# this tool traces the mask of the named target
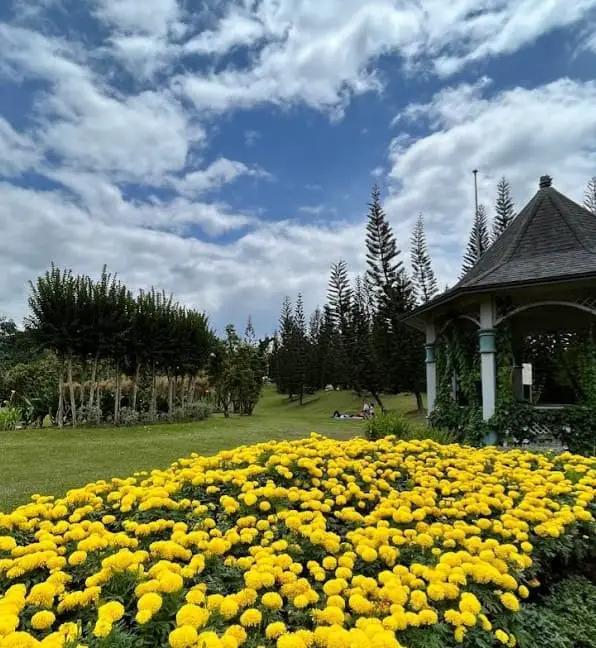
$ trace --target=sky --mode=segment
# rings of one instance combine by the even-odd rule
[[[508,177],[518,210],[536,193],[539,176],[550,173],[555,187],[580,202],[587,180],[596,173],[596,0],[209,0],[4,0],[0,5],[0,312],[20,322],[27,311],[28,283],[54,264],[97,277],[104,263],[134,291],[154,286],[174,294],[180,302],[206,312],[219,332],[230,322],[241,328],[250,313],[258,335],[275,329],[282,299],[302,291],[307,311],[324,304],[330,264],[344,258],[353,275],[364,271],[366,212],[372,184],[378,184],[406,266],[409,262],[409,237],[418,214],[424,214],[429,247],[440,286],[456,282],[474,211],[473,169],[478,168],[479,199],[491,213],[497,180]]]

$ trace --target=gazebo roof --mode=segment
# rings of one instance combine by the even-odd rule
[[[455,286],[419,308],[404,319],[409,320],[462,294],[488,291],[494,289],[536,284],[553,283],[596,276],[596,215],[554,189],[550,176],[541,176],[539,190],[508,227],[479,260],[475,266],[467,272]]]
[[[540,188],[536,194],[472,269],[453,287],[454,291],[465,288],[497,286],[503,284],[522,283],[573,277],[588,274],[596,274],[596,216],[552,187],[550,176],[543,176],[540,181]]]

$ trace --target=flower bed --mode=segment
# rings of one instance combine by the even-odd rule
[[[59,499],[34,495],[33,502],[0,517],[0,648],[83,646],[203,648],[270,647],[376,648],[446,646],[462,642],[473,646],[516,645],[516,613],[550,562],[594,538],[595,460],[567,453],[551,458],[516,450],[479,449],[428,442],[365,441],[337,442],[314,436],[304,441],[261,444],[223,452],[214,457],[192,457],[178,461],[170,469],[90,484]]]

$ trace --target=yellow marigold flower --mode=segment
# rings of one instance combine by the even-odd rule
[[[282,635],[286,632],[286,625],[282,622],[274,622],[267,625],[265,632],[266,637],[271,640],[276,639]]]
[[[307,646],[304,642],[302,638],[297,635],[297,633],[288,633],[277,638],[276,648],[307,648]]]
[[[261,601],[266,608],[273,610],[277,610],[283,608],[283,600],[281,596],[275,592],[269,592],[262,595]]]
[[[256,626],[260,624],[262,619],[262,614],[258,609],[254,608],[249,608],[241,615],[240,619],[240,623],[245,627],[249,627]]]
[[[506,592],[499,597],[503,606],[512,611],[515,612],[519,611],[520,607],[519,601],[515,595],[510,592]]]
[[[234,617],[239,612],[240,606],[238,602],[233,598],[227,595],[221,602],[219,606],[219,613],[227,619]]]
[[[302,594],[297,596],[293,599],[293,604],[296,608],[301,609],[302,609],[306,608],[309,604],[309,600],[307,596]]]
[[[232,625],[227,628],[224,634],[235,638],[239,645],[243,644],[246,640],[248,635],[245,629],[240,625]]]
[[[195,628],[191,626],[182,626],[171,631],[168,638],[169,644],[172,648],[192,648],[198,643],[198,634]]]
[[[466,633],[466,629],[462,626],[459,626],[455,628],[454,632],[454,636],[455,640],[459,643],[462,643],[464,639]]]
[[[113,623],[121,619],[125,611],[124,606],[120,602],[116,601],[110,601],[101,606],[98,611],[98,614],[100,618],[106,619]]]
[[[160,590],[165,593],[173,593],[178,591],[182,589],[184,584],[182,577],[178,574],[168,571],[159,573],[157,578],[160,584]]]
[[[143,611],[149,611],[152,615],[159,611],[163,603],[162,598],[158,593],[154,592],[148,592],[150,593],[143,594],[137,603],[138,610]]]
[[[40,630],[45,630],[52,626],[56,618],[54,614],[50,611],[41,611],[34,614],[31,619],[31,625],[33,629]]]
[[[36,639],[27,633],[25,632],[12,632],[3,639],[2,644],[2,648],[34,648],[39,645]]]
[[[112,630],[113,624],[111,620],[107,618],[99,618],[94,627],[93,633],[96,637],[100,638],[104,638],[110,634]]]
[[[518,593],[520,597],[525,599],[529,597],[529,590],[525,585],[521,585],[518,589]]]
[[[87,558],[87,552],[83,551],[75,551],[68,557],[68,563],[72,566],[76,566],[81,564],[85,562]]]
[[[16,540],[11,536],[0,536],[0,551],[7,552],[11,552],[17,545]]]
[[[500,629],[499,629],[495,631],[495,636],[498,641],[503,644],[507,644],[509,640],[509,637],[507,633]]]
[[[192,604],[184,604],[178,611],[176,615],[176,622],[178,626],[191,626],[195,628],[200,628],[207,624],[210,614],[208,610]]]

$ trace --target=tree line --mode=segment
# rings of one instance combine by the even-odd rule
[[[183,306],[165,293],[154,288],[134,294],[105,267],[97,281],[86,275],[76,275],[53,265],[46,273],[30,284],[29,309],[24,331],[19,331],[11,320],[0,321],[0,393],[31,410],[33,419],[49,414],[58,426],[97,423],[108,420],[112,423],[200,418],[205,416],[205,395],[209,392],[215,404],[228,414],[232,411],[251,414],[260,394],[266,367],[266,344],[257,342],[251,324],[243,338],[228,326],[224,340],[217,337],[205,313]]]
[[[378,188],[374,186],[368,212],[365,243],[366,249],[366,270],[363,276],[357,276],[351,282],[347,264],[342,259],[332,265],[326,303],[306,317],[302,295],[298,295],[294,305],[287,296],[282,303],[278,331],[274,337],[270,365],[271,376],[280,392],[302,401],[306,393],[331,385],[369,393],[383,409],[382,393],[407,391],[415,393],[419,409],[423,407],[422,397],[424,385],[423,335],[402,323],[402,316],[423,301],[427,301],[437,294],[438,288],[427,247],[422,215],[418,218],[411,240],[411,272],[407,272],[392,228],[382,207]]]

